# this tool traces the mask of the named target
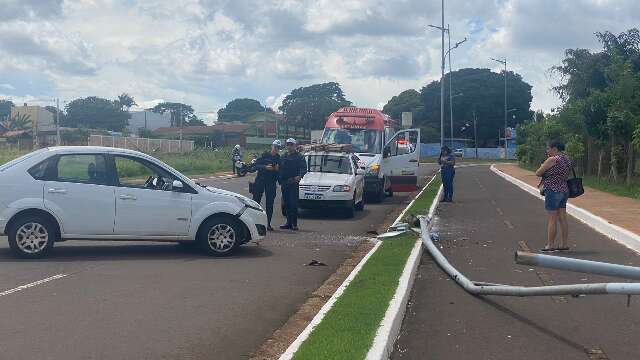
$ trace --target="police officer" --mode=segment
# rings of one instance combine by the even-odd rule
[[[295,139],[290,138],[286,140],[286,147],[287,153],[281,158],[280,173],[280,177],[279,181],[281,185],[282,197],[286,211],[287,223],[279,227],[282,229],[290,229],[296,231],[298,230],[297,222],[298,210],[299,182],[307,171],[307,164],[303,157],[297,150],[297,143]]]
[[[236,144],[233,149],[232,152],[232,165],[233,175],[239,174],[239,171],[236,166],[236,163],[241,160],[242,157],[241,152],[241,148],[239,144]]]
[[[259,159],[257,159],[253,166],[257,170],[257,174],[253,188],[253,200],[260,203],[264,192],[266,201],[265,207],[268,221],[267,229],[272,232],[273,230],[271,223],[273,211],[274,200],[276,196],[276,183],[278,180],[278,176],[281,158],[280,160],[279,150],[281,149],[282,145],[280,140],[275,140],[272,144],[271,151],[265,151]]]

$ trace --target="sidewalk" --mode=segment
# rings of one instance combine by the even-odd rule
[[[611,194],[594,189],[585,187],[585,194],[579,198],[569,200],[571,203],[607,220],[610,223],[626,229],[636,234],[640,234],[640,200],[623,197]],[[537,187],[539,180],[533,172],[523,169],[514,164],[496,164],[495,168],[528,184]]]
[[[560,360],[623,359],[639,359],[640,355],[636,332],[640,327],[639,302],[634,296],[628,309],[625,296],[589,296],[577,298],[564,296],[519,298],[490,296],[471,296],[453,281],[425,253],[417,276],[412,295],[392,359],[556,359]],[[454,203],[440,205],[434,226],[440,237],[439,245],[450,263],[472,280],[526,286],[537,286],[559,284],[609,282],[626,282],[622,279],[516,265],[512,257],[516,250],[537,251],[546,243],[546,213],[541,201],[495,174],[486,166],[459,169],[456,174]],[[640,258],[636,253],[595,231],[583,223],[571,218],[569,223],[571,251],[557,255],[639,266]]]

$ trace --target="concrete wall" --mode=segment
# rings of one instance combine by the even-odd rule
[[[123,137],[104,136],[98,135],[91,135],[89,139],[89,146],[100,146],[120,148],[134,150],[146,153],[169,153],[188,152],[194,150],[194,141],[182,140],[182,145],[180,140],[154,139]]]
[[[504,148],[478,148],[478,158],[490,160],[491,159],[504,159]],[[421,159],[430,158],[439,156],[440,152],[440,143],[431,143],[427,144],[423,143],[421,145]],[[471,147],[472,148],[464,148],[464,157],[469,158],[475,158],[475,148]],[[508,155],[508,159],[516,159],[515,155],[516,149],[515,145],[509,144]]]

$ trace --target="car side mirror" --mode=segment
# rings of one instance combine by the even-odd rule
[[[366,173],[367,172],[363,169],[359,168],[357,169],[356,170],[356,175],[365,175]]]
[[[172,190],[176,191],[177,190],[182,190],[184,188],[184,184],[180,181],[178,180],[174,180],[172,184]]]

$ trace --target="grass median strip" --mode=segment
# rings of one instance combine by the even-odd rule
[[[319,359],[364,359],[371,347],[377,331],[398,286],[399,281],[408,258],[418,238],[417,234],[409,232],[387,240],[379,248],[369,259],[342,295],[294,355],[294,360]],[[440,179],[435,179],[414,203],[410,209],[413,214],[426,214],[440,186]]]

